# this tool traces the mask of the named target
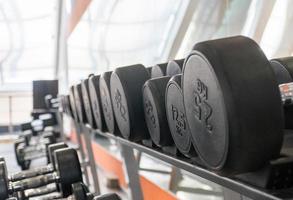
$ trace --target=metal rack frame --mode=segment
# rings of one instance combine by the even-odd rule
[[[293,198],[293,190],[288,189],[284,190],[268,190],[261,188],[256,187],[239,180],[235,177],[225,177],[217,174],[193,163],[190,160],[179,157],[175,157],[172,155],[168,155],[164,152],[158,149],[154,149],[150,148],[138,143],[132,142],[120,137],[118,137],[109,133],[102,132],[98,130],[93,130],[88,124],[85,128],[89,129],[92,134],[97,134],[117,141],[121,145],[122,149],[123,157],[126,169],[131,169],[131,173],[127,174],[131,192],[132,199],[142,199],[142,191],[139,184],[139,180],[137,162],[129,162],[129,158],[133,160],[134,156],[133,151],[129,151],[129,149],[134,149],[170,164],[178,168],[205,179],[224,187],[223,191],[225,199],[268,199],[272,200]],[[128,149],[127,154],[123,149]]]

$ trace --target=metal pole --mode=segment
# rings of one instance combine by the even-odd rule
[[[87,162],[86,155],[84,151],[83,144],[81,136],[82,132],[81,133],[81,128],[78,123],[74,120],[75,130],[76,128],[76,134],[79,146],[80,154],[81,154],[82,162]],[[83,166],[83,170],[85,178],[85,182],[88,186],[90,184],[89,179],[87,168],[87,165],[81,165]]]
[[[12,134],[13,132],[12,117],[12,96],[9,95],[8,97],[9,99],[9,133]]]
[[[136,160],[134,155],[133,148],[123,144],[121,144],[122,155],[124,160],[124,164],[126,171],[128,179],[130,191],[131,199],[136,200],[143,200],[143,195],[140,183],[139,170],[139,166],[137,160]]]
[[[81,126],[83,130],[85,142],[86,144],[87,154],[89,161],[90,168],[92,176],[94,187],[94,191],[95,195],[100,195],[100,191],[98,175],[96,165],[92,148],[91,139],[90,128],[87,128],[83,123]]]

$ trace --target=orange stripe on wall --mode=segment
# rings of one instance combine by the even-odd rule
[[[146,178],[144,176],[140,175],[140,180],[143,192],[143,196],[145,200],[175,200],[179,199],[175,195],[170,192],[165,190],[157,185]]]

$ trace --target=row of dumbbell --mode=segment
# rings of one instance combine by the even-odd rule
[[[56,198],[56,191],[58,194],[59,198],[67,198],[73,195],[80,195],[79,199],[92,199],[93,195],[88,192],[84,187],[82,183],[82,174],[81,167],[76,150],[68,147],[65,143],[61,142],[61,143],[52,144],[48,146],[48,151],[50,163],[44,166],[37,167],[30,170],[26,170],[8,175],[4,158],[0,158],[0,185],[1,183],[0,199],[7,199],[11,197],[15,197],[19,200],[26,199],[33,197],[46,195],[50,193],[55,193],[50,196],[46,196],[46,198],[51,199]],[[82,187],[83,195],[80,194],[81,185]],[[117,199],[116,196],[113,200]]]
[[[47,157],[47,149],[48,145],[58,142],[61,138],[60,131],[56,128],[57,124],[56,113],[46,113],[42,115],[39,115],[39,119],[35,119],[30,122],[21,124],[20,126],[21,132],[18,139],[14,142],[14,147],[16,158],[18,164],[22,170],[28,169],[32,160],[37,159],[43,157]]]
[[[279,156],[282,145],[284,128],[292,128],[292,112],[288,108],[292,102],[292,58],[273,59],[270,63],[259,46],[252,39],[241,36],[208,41],[196,44],[189,55],[183,60],[172,61],[168,63],[157,65],[149,69],[140,64],[117,68],[112,72],[106,72],[100,75],[91,75],[80,83],[71,87],[68,96],[64,96],[61,102],[65,112],[72,116],[78,123],[88,123],[94,128],[109,132],[135,142],[143,142],[151,139],[154,145],[162,148],[174,145],[186,156],[200,158],[200,162],[208,168],[223,174],[237,174],[259,169],[271,160]]]

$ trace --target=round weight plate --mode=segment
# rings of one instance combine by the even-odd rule
[[[72,111],[73,117],[77,122],[78,120],[78,118],[77,113],[75,100],[74,95],[75,97],[74,92],[74,86],[71,86],[70,89],[69,98]]]
[[[70,100],[70,96],[69,95],[65,95],[64,104],[65,102],[66,108],[66,112],[69,116],[73,117],[72,106],[71,108]]]
[[[278,65],[279,68],[283,68],[283,70],[285,70],[288,74],[289,72],[290,78],[291,76],[291,81],[289,82],[292,82],[293,76],[293,57],[282,57],[284,58],[279,58],[271,60],[271,63],[273,66],[274,69],[274,65]],[[284,75],[287,77],[288,77],[288,75]],[[287,81],[286,79],[285,81]]]
[[[167,84],[170,79],[169,75],[164,77],[151,79],[146,82],[143,87],[143,103],[145,118],[150,135],[154,143],[158,146],[169,146],[173,144],[173,139],[172,139],[167,120],[166,113],[165,104],[165,100],[164,96]]]
[[[145,122],[143,110],[142,105],[142,87],[145,82],[149,77],[149,75],[146,69],[143,65],[137,65],[117,68],[112,74],[110,82],[111,88],[111,92],[112,102],[115,118],[117,122],[120,131],[123,137],[132,141],[138,141],[149,138],[149,136]]]
[[[152,67],[151,74],[151,78],[155,78],[165,76],[166,74],[167,65],[169,64],[165,63],[161,63],[163,64],[158,64]]]
[[[167,76],[171,76],[175,75],[180,74],[182,73],[183,63],[184,63],[184,59],[179,59],[181,60],[175,60],[169,61],[167,66],[166,73]]]
[[[105,72],[100,76],[99,87],[101,100],[103,113],[107,128],[109,132],[116,135],[120,135],[120,132],[115,119],[114,116],[113,108],[112,103],[110,92],[110,78],[112,73],[110,70],[109,72]]]
[[[287,68],[287,66],[286,62],[281,59],[274,59],[270,61],[272,67],[275,73],[277,80],[278,84],[282,84],[292,82],[292,78]],[[292,66],[293,64],[293,56],[292,58]]]
[[[271,65],[276,75],[277,80],[278,84],[282,84],[286,83],[293,82],[293,57],[286,57],[284,58],[280,58],[271,60]],[[293,110],[292,106],[284,106],[285,127],[285,129],[292,129],[293,127]]]
[[[93,113],[90,100],[89,93],[89,79],[86,79],[81,81],[81,87],[83,102],[84,107],[87,121],[91,126],[92,128],[96,128],[96,126],[93,119]]]
[[[276,82],[274,74],[269,62],[257,44],[252,40],[242,36],[208,41],[196,44],[194,50],[185,60],[183,72],[183,87],[184,103],[187,119],[196,148],[199,155],[205,164],[210,168],[226,174],[245,172],[258,169],[275,156],[279,156],[283,135],[283,115],[279,89]]]
[[[87,122],[86,117],[84,106],[82,95],[81,88],[81,84],[78,84],[74,86],[74,98],[76,107],[77,115],[79,121],[85,123]]]
[[[55,158],[56,170],[59,176],[59,186],[61,190],[62,196],[65,197],[69,196],[72,192],[71,189],[71,184],[78,182],[82,182],[82,174],[80,164],[76,150],[75,150],[71,148],[65,148],[63,149],[59,149],[54,151]]]
[[[170,80],[167,85],[165,98],[166,106],[166,113],[170,129],[174,142],[176,146],[180,152],[188,157],[195,157],[196,153],[193,145],[191,135],[188,124],[187,125],[186,115],[183,102],[183,96],[181,88],[181,75],[174,75]]]
[[[1,161],[3,162],[0,162],[0,199],[4,199],[3,200],[8,198],[9,197],[8,184],[8,180],[6,166],[5,162]]]
[[[55,169],[55,162],[54,155],[54,151],[60,149],[66,148],[69,146],[65,143],[63,142],[59,142],[61,143],[51,144],[48,146],[48,152],[49,162],[53,164],[52,165]]]
[[[73,183],[72,186],[72,192],[75,200],[85,200],[89,199],[87,197],[87,193],[89,192],[86,187],[82,182],[77,182],[79,183]]]
[[[102,131],[107,131],[105,119],[103,114],[101,98],[100,93],[100,88],[99,84],[100,80],[100,76],[91,76],[89,79],[89,90],[91,102],[94,114],[95,121],[97,125],[97,128]]]

